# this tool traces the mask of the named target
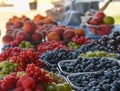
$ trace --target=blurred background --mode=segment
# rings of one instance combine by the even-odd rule
[[[5,25],[6,23],[9,19],[10,18],[14,16],[18,16],[19,17],[23,15],[25,15],[29,17],[29,18],[33,18],[36,14],[40,14],[46,16],[46,12],[44,11],[51,9],[55,7],[55,3],[58,2],[59,4],[64,2],[62,1],[64,0],[0,0],[0,22],[1,38],[4,35],[6,30],[5,29]],[[113,16],[115,18],[115,22],[116,24],[120,24],[120,4],[119,0],[118,1],[116,0],[115,1],[113,0],[113,2],[109,4],[109,6],[105,9],[105,13],[108,15]],[[105,4],[106,0],[103,1],[99,3],[99,8],[103,6]]]

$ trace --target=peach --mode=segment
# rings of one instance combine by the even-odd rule
[[[35,32],[37,27],[36,28],[36,24],[32,21],[26,21],[23,26],[23,30],[31,34]]]
[[[32,41],[42,41],[43,35],[41,32],[36,32],[32,34]]]
[[[54,40],[55,41],[59,41],[60,39],[59,35],[55,32],[54,31],[50,32],[47,36],[47,39],[50,41]]]
[[[45,24],[49,24],[53,22],[52,21],[51,19],[43,19],[43,21]]]
[[[59,35],[61,39],[63,38],[63,34],[65,30],[62,28],[55,28],[55,30],[54,31]]]
[[[21,28],[23,26],[23,22],[21,21],[17,21],[16,23],[15,21],[14,27],[17,28]]]
[[[75,33],[80,36],[85,36],[85,31],[82,29],[77,29],[76,28]]]
[[[63,33],[63,37],[66,42],[69,42],[72,38],[73,37],[76,35],[74,30],[72,29],[68,29]]]
[[[33,21],[37,23],[39,21],[45,18],[45,17],[39,14],[38,14],[35,16],[34,17]]]

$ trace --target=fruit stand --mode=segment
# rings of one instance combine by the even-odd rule
[[[0,58],[0,91],[120,91],[120,33],[120,26],[115,25],[115,22],[113,17],[107,15],[102,11],[98,11],[91,17],[89,17],[85,23],[85,27],[75,26],[68,26],[61,22],[56,21],[53,17],[49,16],[43,16],[40,14],[35,15],[33,19],[30,18],[24,15],[20,17],[16,16],[11,17],[6,24],[6,34],[2,38],[2,45],[0,45],[1,49]]]

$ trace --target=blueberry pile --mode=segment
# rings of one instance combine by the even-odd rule
[[[101,51],[112,52],[110,51],[114,52],[112,50],[107,48],[106,46],[102,46],[101,44],[98,44],[98,42],[92,42],[90,43],[89,43],[85,45],[81,46],[81,48],[77,50],[76,51],[77,54],[84,53],[88,51]]]
[[[76,53],[72,52],[67,51],[69,50],[63,49],[55,49],[52,51],[48,51],[42,54],[40,58],[42,60],[45,62],[47,62],[51,64],[56,64],[60,61],[63,60],[76,59],[77,57]]]
[[[110,49],[113,51],[119,52],[120,54],[120,31],[115,31],[114,33],[109,36],[106,35],[102,36],[102,37],[99,41],[100,44],[104,46],[108,46],[106,47]]]
[[[112,70],[116,70],[120,68],[120,67],[119,63],[115,60],[106,58],[94,58],[88,59],[82,58],[78,58],[77,61],[70,61],[66,62],[68,61],[64,62],[61,62],[60,65],[61,69],[66,72],[68,73],[72,73],[85,72],[92,72],[99,71],[104,70],[102,71]]]
[[[78,87],[84,87],[80,89],[82,90],[77,90],[80,91],[120,91],[120,70],[110,70],[112,71],[108,71],[106,72],[100,71],[96,73],[90,73],[84,74],[80,75],[82,74],[68,76],[68,78],[71,82],[73,84]]]
[[[55,73],[59,74],[59,69],[58,71],[57,65],[51,64],[47,62],[44,62],[44,69],[47,70],[48,70]]]
[[[97,51],[104,51],[111,52],[120,53],[120,31],[114,31],[116,32],[112,32],[114,33],[108,36],[109,35],[104,35],[100,38],[102,39],[97,40],[99,41],[89,43],[85,45],[84,45],[79,49],[75,52],[79,53],[83,53],[89,51],[94,51],[92,50]]]

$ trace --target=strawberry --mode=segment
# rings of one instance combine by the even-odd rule
[[[104,12],[100,11],[96,12],[95,16],[101,19],[103,19],[105,16]]]
[[[26,89],[31,88],[35,88],[36,85],[35,80],[27,75],[24,75],[21,79],[22,86]]]

